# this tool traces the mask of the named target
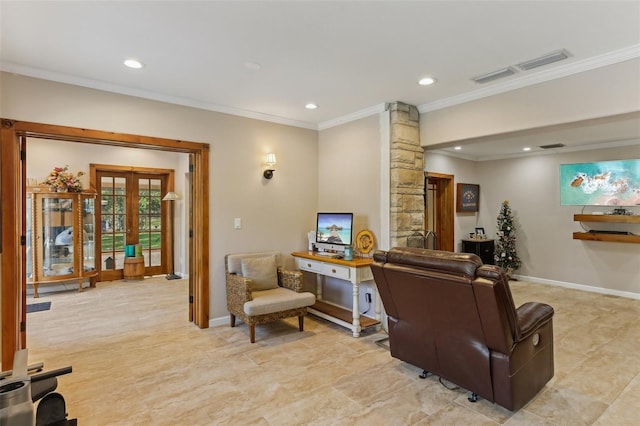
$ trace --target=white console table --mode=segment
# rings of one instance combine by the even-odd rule
[[[374,280],[370,267],[372,260],[368,258],[355,258],[351,261],[335,258],[319,256],[312,252],[292,252],[298,269],[316,274],[317,286],[316,302],[313,306],[308,308],[309,312],[317,316],[351,329],[354,337],[359,337],[361,329],[380,325],[381,316],[381,304],[374,284],[373,288],[373,299],[375,307],[375,319],[360,315],[359,298],[359,284],[364,281]],[[322,300],[323,277],[331,277],[350,282],[352,286],[353,300],[352,310],[350,310]]]

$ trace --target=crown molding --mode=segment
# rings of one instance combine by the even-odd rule
[[[387,106],[386,102],[381,104],[377,104],[372,106],[340,117],[330,120],[319,123],[317,130],[323,130],[327,129],[373,115],[381,113],[385,111]]]
[[[438,110],[476,100],[504,93],[537,84],[595,69],[625,61],[640,58],[640,44],[636,44],[631,46],[613,51],[597,56],[578,61],[564,65],[560,65],[549,69],[536,72],[529,72],[521,77],[516,77],[504,82],[496,84],[469,92],[425,104],[418,106],[418,112],[424,113]]]
[[[151,100],[216,112],[253,119],[313,130],[318,130],[318,126],[314,123],[299,121],[243,109],[210,103],[202,102],[186,98],[164,95],[154,92],[106,83],[102,81],[83,78],[62,73],[57,73],[6,62],[0,62],[0,71],[72,85]]]

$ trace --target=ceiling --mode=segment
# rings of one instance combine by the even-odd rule
[[[572,67],[612,55],[640,57],[640,1],[327,1],[4,1],[0,2],[0,69],[8,72],[312,129],[322,129],[378,109],[387,102],[399,101],[418,106],[422,112],[495,91],[506,84],[519,88],[562,67]],[[571,54],[568,59],[528,71],[520,71],[515,64],[564,48]],[[470,78],[509,66],[516,68],[516,75],[480,85]],[[637,115],[618,128],[608,122],[606,137],[626,129],[625,138],[640,137]],[[497,145],[486,143],[481,157],[468,150],[465,155],[478,159],[506,153]],[[576,143],[596,144],[594,128],[575,136]],[[126,58],[139,59],[145,66],[138,71],[122,66]],[[418,86],[417,81],[426,75],[438,79],[432,86]],[[308,101],[319,104],[315,111],[303,108]],[[557,129],[565,132],[564,139],[573,137],[569,129]],[[502,143],[515,144],[506,135]]]

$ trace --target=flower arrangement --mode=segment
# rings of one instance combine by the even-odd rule
[[[79,178],[86,173],[79,171],[75,176],[72,172],[68,171],[68,164],[63,167],[54,167],[47,177],[42,183],[49,186],[50,190],[56,192],[78,192],[82,191],[82,184]]]

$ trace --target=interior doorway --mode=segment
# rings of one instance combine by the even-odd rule
[[[454,175],[429,172],[425,172],[425,231],[426,247],[433,249],[453,252],[455,247],[454,238]]]
[[[188,244],[192,259],[189,281],[193,288],[193,296],[189,298],[189,312],[194,314],[191,320],[200,328],[207,328],[209,324],[209,221],[209,145],[200,143],[53,125],[5,119],[1,119],[0,136],[0,155],[2,159],[0,182],[2,201],[1,213],[2,245],[2,258],[1,317],[3,326],[2,339],[2,366],[12,366],[15,351],[26,347],[26,276],[24,269],[26,262],[25,236],[26,232],[25,208],[26,202],[26,138],[31,137],[64,141],[166,151],[191,154],[192,190],[190,197],[193,207],[192,227],[189,231]]]

